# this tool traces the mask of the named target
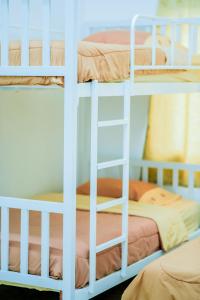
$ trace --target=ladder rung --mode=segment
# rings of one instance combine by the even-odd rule
[[[127,198],[118,198],[120,199],[116,199],[109,201],[108,201],[102,204],[98,204],[96,208],[97,211],[101,211],[106,209],[120,205],[123,205],[125,203],[126,199]]]
[[[98,253],[105,250],[117,245],[124,242],[126,240],[124,236],[119,236],[121,237],[118,237],[107,242],[101,244],[96,247],[96,253]]]
[[[98,170],[99,170],[112,167],[119,166],[127,164],[127,160],[125,159],[118,159],[120,160],[115,160],[106,162],[98,163]]]
[[[113,126],[126,125],[128,124],[128,120],[126,119],[118,119],[120,120],[115,120],[103,121],[99,121],[98,123],[98,127],[102,128],[103,127],[109,127]]]

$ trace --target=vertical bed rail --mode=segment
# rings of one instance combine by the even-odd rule
[[[8,271],[9,257],[9,209],[6,207],[1,207],[1,271]]]
[[[4,66],[8,66],[9,58],[8,53],[9,53],[8,49],[9,51],[9,0],[3,0],[0,2],[1,4],[1,8],[0,6],[2,21],[1,40],[1,65]]]
[[[26,209],[22,209],[21,212],[21,231],[20,235],[21,237],[21,241],[20,246],[21,244],[20,251],[20,273],[27,274],[28,272],[28,248],[29,242],[28,244],[29,234],[29,211]],[[42,260],[41,263],[42,265]]]
[[[50,20],[51,4],[50,0],[43,0],[43,44],[42,61],[44,66],[49,66],[50,64]]]
[[[75,300],[75,269],[76,247],[76,169],[77,147],[77,44],[78,28],[77,15],[79,7],[79,0],[69,0],[64,2],[65,18],[65,65],[64,88],[64,170],[63,181],[64,203],[63,226],[63,300]]]
[[[41,225],[41,275],[44,277],[48,277],[49,275],[49,259],[50,253],[49,248],[50,226],[50,217],[48,212],[42,212],[41,217],[42,220]]]
[[[22,66],[28,66],[29,64],[29,14],[30,6],[29,8],[30,2],[29,4],[30,0],[22,0],[22,43],[21,50],[22,48],[21,55],[21,62]]]

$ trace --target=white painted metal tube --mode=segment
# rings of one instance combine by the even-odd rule
[[[188,42],[189,46],[188,57],[188,65],[192,65],[192,59],[193,55],[195,52],[195,26],[193,25],[189,25],[189,33]]]
[[[50,226],[49,213],[47,212],[42,212],[41,217],[41,256],[41,276],[45,277],[49,277],[49,242],[50,230],[49,232]]]
[[[178,183],[179,179],[178,176],[179,178],[179,171],[176,169],[175,169],[171,171],[173,171],[173,173],[172,182],[174,191],[176,192],[178,188],[179,182]]]
[[[98,127],[109,127],[116,126],[125,125],[129,122],[128,121],[127,119],[123,119],[121,120],[114,120],[102,121],[98,122]]]
[[[91,148],[90,159],[91,163],[90,164],[90,250],[89,259],[90,263],[89,282],[89,288],[91,294],[94,290],[94,285],[96,281],[96,212],[97,204],[96,206],[97,188],[97,172],[98,150],[98,81],[93,81],[91,85]]]
[[[21,239],[20,248],[20,272],[23,274],[27,274],[28,272],[28,262],[29,238],[29,211],[25,209],[22,209],[21,212],[21,231],[20,235]]]
[[[175,162],[163,162],[147,160],[143,160],[137,159],[138,160],[133,160],[135,166],[147,168],[161,168],[165,169],[182,170],[192,170],[195,172],[196,172],[200,171],[200,165],[198,164],[194,164]]]
[[[43,65],[45,66],[49,66],[50,64],[50,10],[51,12],[50,5],[50,0],[43,0],[43,42],[42,57]]]
[[[22,0],[22,36],[21,53],[21,65],[24,66],[28,66],[29,64],[29,11],[30,9],[29,4],[29,0]]]
[[[182,33],[181,28],[182,30],[180,23],[178,26],[177,24],[175,25],[176,31],[175,33],[176,37],[176,41],[177,43],[181,43],[181,37]]]
[[[30,285],[34,287],[46,288],[52,290],[59,291],[63,289],[63,280],[57,280],[50,278],[44,278],[38,275],[24,274],[16,272],[9,271],[5,272],[6,271],[1,271],[0,274],[0,281],[3,282],[8,282],[16,284],[17,283],[22,285],[25,286],[25,285],[30,286]]]
[[[123,277],[125,277],[127,272],[128,256],[128,211],[129,189],[129,162],[130,156],[129,158],[130,144],[130,108],[131,102],[130,89],[130,85],[131,87],[130,81],[125,81],[127,82],[124,82],[124,119],[127,120],[127,125],[123,127],[123,157],[127,162],[123,167],[123,197],[125,200],[122,209],[122,235],[126,238],[124,242],[122,244],[122,255],[121,272]]]
[[[115,160],[106,162],[98,163],[98,170],[102,170],[102,169],[114,167],[119,166],[123,166],[121,165],[127,164],[127,160],[125,159],[119,159]]]
[[[162,168],[158,168],[157,173],[157,183],[159,186],[163,186],[163,169]]]
[[[102,211],[106,209],[114,207],[119,205],[123,205],[127,199],[126,199],[122,197],[123,198],[116,199],[109,201],[106,202],[102,204],[98,204],[96,208],[96,210],[99,211],[97,212]]]
[[[157,42],[156,33],[156,26],[155,23],[152,27],[152,65],[155,66],[156,64],[156,46]]]
[[[77,158],[77,83],[77,25],[78,0],[69,0],[64,2],[65,20],[65,73],[64,78],[65,82],[64,91],[64,165],[63,180],[64,202],[63,227],[63,300],[75,300],[75,273],[76,251],[76,192],[77,168],[76,164]]]
[[[1,196],[0,198],[0,202],[1,206],[7,207],[7,208],[24,209],[36,211],[45,211],[51,213],[63,213],[64,211],[64,207],[63,203],[54,202],[50,202],[39,200],[23,199],[12,197],[5,197]]]
[[[143,167],[142,170],[142,177],[143,181],[148,182],[148,168],[147,167]]]
[[[65,72],[65,68],[61,66],[51,66],[47,67],[41,66],[29,66],[28,68],[26,67],[21,66],[17,67],[11,66],[2,66],[0,69],[0,76],[9,76],[64,76]]]
[[[1,207],[1,271],[6,271],[8,270],[9,258],[9,209],[6,207]]]
[[[9,58],[9,41],[8,37],[9,19],[9,0],[3,0],[2,2],[1,0],[1,5],[2,15],[1,13],[2,19],[1,38],[1,65],[4,66],[8,66]],[[6,74],[5,72],[4,76]]]
[[[176,26],[178,25],[174,24],[171,24],[171,40],[170,55],[170,63],[173,67],[174,64],[175,58],[175,50],[176,34]]]
[[[160,25],[160,33],[162,36],[166,36],[166,25],[162,25],[161,27]]]
[[[135,15],[137,16],[134,16],[131,23],[130,38],[130,79],[132,83],[134,83],[135,77],[135,37],[136,25],[138,18],[139,20],[139,15]]]
[[[188,194],[191,195],[193,194],[194,190],[194,183],[195,185],[194,180],[194,172],[193,171],[189,171],[188,182]]]
[[[97,246],[96,249],[96,253],[98,253],[105,250],[117,245],[123,243],[126,239],[126,237],[122,236],[115,238],[104,243]]]

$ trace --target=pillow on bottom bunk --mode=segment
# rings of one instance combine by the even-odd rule
[[[102,196],[114,198],[120,198],[122,195],[122,180],[120,179],[106,178],[99,178],[97,181],[97,194],[98,196]],[[129,200],[133,200],[137,201],[148,191],[157,187],[155,184],[142,181],[133,180],[129,180]],[[90,194],[90,182],[86,182],[78,187],[77,189],[77,193],[79,194],[88,195]]]

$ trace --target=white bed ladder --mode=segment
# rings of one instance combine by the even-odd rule
[[[124,100],[123,119],[116,120],[100,121],[98,119],[98,103],[99,99],[98,92],[98,82],[94,80],[91,84],[91,141],[90,174],[90,265],[89,288],[90,295],[94,292],[94,288],[96,280],[96,254],[104,250],[119,244],[122,244],[122,249],[121,256],[122,254],[121,273],[122,277],[126,277],[128,251],[128,206],[129,184],[129,158],[130,136],[130,81],[124,81],[124,92],[123,96]],[[117,166],[122,166],[123,170],[123,174],[122,179],[123,183],[122,198],[112,200],[102,204],[97,204],[97,180],[98,170]],[[96,243],[96,213],[111,207],[117,206],[118,205],[122,205],[122,235],[118,237],[97,246]],[[98,163],[98,129],[101,128],[113,127],[114,126],[123,126],[123,155],[122,159]]]

